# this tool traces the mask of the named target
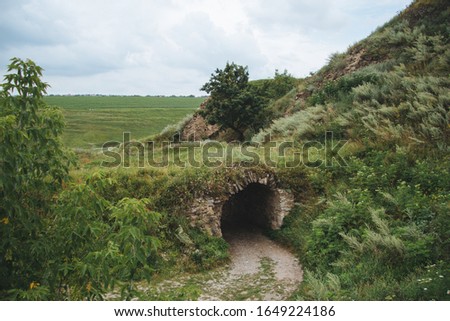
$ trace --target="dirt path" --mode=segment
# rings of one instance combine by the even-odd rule
[[[230,251],[231,261],[223,274],[223,279],[217,280],[209,284],[212,288],[204,293],[199,299],[204,300],[230,299],[233,300],[282,300],[287,299],[298,286],[302,280],[303,273],[300,264],[293,254],[265,236],[262,233],[258,228],[252,230],[235,228],[231,231],[224,232],[224,237],[230,245]],[[218,288],[221,292],[215,291],[214,288]]]
[[[269,259],[273,261],[274,265],[275,278],[280,281],[285,280],[291,282],[300,282],[302,278],[302,271],[298,261],[290,252],[265,236],[257,229],[252,230],[244,229],[235,229],[234,231],[225,233],[224,237],[230,245],[230,249],[231,261],[229,273],[232,275],[253,274],[257,273],[259,269],[261,259]]]
[[[197,274],[191,274],[164,281],[152,286],[147,293],[155,293],[155,299],[163,298],[181,300],[188,299],[205,300],[286,300],[295,291],[302,280],[303,275],[301,266],[293,254],[265,236],[257,229],[252,230],[233,228],[232,232],[225,232],[224,237],[230,245],[231,262],[226,266],[215,270]]]

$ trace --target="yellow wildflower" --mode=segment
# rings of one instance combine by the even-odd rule
[[[29,288],[31,290],[38,287],[40,284],[38,282],[34,281],[30,283]]]
[[[6,225],[7,224],[9,224],[9,218],[8,217],[4,217],[0,222]]]

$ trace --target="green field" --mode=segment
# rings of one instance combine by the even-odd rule
[[[50,105],[59,106],[62,110],[67,124],[63,137],[64,144],[69,147],[88,148],[101,146],[104,142],[112,140],[121,141],[123,132],[131,132],[131,137],[135,139],[158,133],[168,124],[175,123],[187,115],[193,113],[204,99],[200,97],[153,97],[131,96],[49,96],[44,99]]]

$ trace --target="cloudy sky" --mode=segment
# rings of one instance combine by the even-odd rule
[[[272,77],[276,68],[281,71],[286,69],[295,76],[302,77],[320,68],[332,53],[345,51],[348,46],[365,37],[408,5],[411,0],[231,0],[48,0],[0,0],[0,71],[3,76],[10,57],[30,58],[45,69],[45,81],[51,85],[50,94],[83,94],[98,93],[103,94],[176,95],[203,94],[198,89],[205,83],[216,68],[223,68],[228,60],[243,65],[248,65],[251,79]]]

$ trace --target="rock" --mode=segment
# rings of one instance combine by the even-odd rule
[[[219,127],[216,125],[212,125],[208,124],[204,118],[197,112],[187,124],[186,124],[181,133],[181,137],[180,137],[182,141],[200,141],[213,138],[217,136],[219,132]],[[200,110],[204,108],[207,100],[200,105]]]

